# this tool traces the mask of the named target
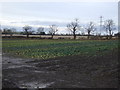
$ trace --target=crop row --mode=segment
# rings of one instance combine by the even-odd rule
[[[65,41],[59,40],[10,40],[12,41],[7,40],[3,40],[3,52],[8,53],[9,53],[20,56],[28,58],[32,58],[45,59],[59,57],[63,56],[76,55],[84,54],[87,55],[93,55],[97,53],[104,53],[104,52],[112,50],[114,48],[118,48],[118,42],[117,40],[111,41],[77,41],[79,40],[74,41],[70,41],[66,40],[67,41],[63,40]]]

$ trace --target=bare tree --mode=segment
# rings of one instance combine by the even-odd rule
[[[58,27],[55,25],[51,25],[50,27],[49,34],[51,34],[51,38],[53,39],[53,37],[58,30]]]
[[[69,29],[72,33],[75,40],[76,38],[76,32],[81,29],[80,28],[79,24],[78,19],[75,19],[75,21],[70,23],[70,24],[67,25],[68,31]]]
[[[106,31],[109,35],[109,39],[112,39],[113,31],[115,29],[115,25],[112,19],[108,19],[110,20],[106,20],[104,24],[104,27]]]
[[[10,35],[12,38],[13,35],[16,31],[16,29],[14,28],[4,28],[2,33],[6,35]]]
[[[8,33],[8,28],[4,28],[2,34],[5,34],[5,37]]]
[[[27,39],[29,36],[32,32],[31,29],[32,31],[32,27],[27,25],[26,24],[23,28],[25,32],[26,36],[27,34]]]
[[[88,38],[89,40],[90,38],[91,32],[94,32],[96,30],[95,25],[93,22],[89,22],[88,26],[85,28],[87,30]]]
[[[41,35],[43,35],[44,32],[45,34],[44,29],[43,27],[39,27],[37,30],[37,34],[39,34],[41,39]]]

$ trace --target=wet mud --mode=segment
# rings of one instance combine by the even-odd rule
[[[3,88],[118,88],[118,53],[117,51],[113,51],[109,53],[102,56],[82,56],[78,55],[74,56],[62,57],[52,59],[44,60],[30,59],[26,59],[15,57],[5,54],[2,55],[2,66],[3,84]]]

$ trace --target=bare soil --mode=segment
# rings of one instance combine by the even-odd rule
[[[78,55],[74,56],[61,57],[52,59],[44,60],[28,59],[24,59],[16,57],[11,56],[6,54],[3,54],[3,59],[2,57],[3,63],[3,69],[2,67],[3,73],[3,89],[8,88],[118,88],[118,52],[115,50],[111,51],[113,52],[109,52],[109,53],[102,56],[96,55],[98,56],[82,56]]]

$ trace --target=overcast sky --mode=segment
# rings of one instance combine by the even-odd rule
[[[109,19],[113,19],[116,25],[117,25],[118,19],[118,3],[116,2],[0,2],[0,13],[1,11],[0,17],[0,21],[1,25],[5,25],[12,26],[22,27],[25,25],[30,25],[34,27],[37,27],[42,26],[47,27],[52,24],[57,24],[61,29],[65,27],[67,23],[71,22],[72,21],[76,18],[78,18],[80,22],[81,25],[87,24],[90,21],[94,21],[98,26],[100,19],[99,21],[101,15],[104,17],[103,20]]]

